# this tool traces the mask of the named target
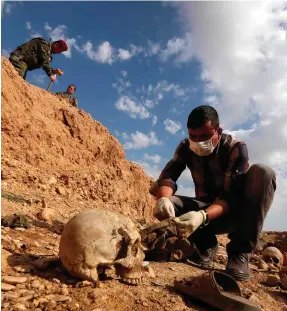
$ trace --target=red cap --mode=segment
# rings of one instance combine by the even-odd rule
[[[61,47],[63,51],[67,51],[68,50],[68,46],[66,42],[63,40],[57,40],[59,41],[55,41],[55,43],[58,43],[60,47]]]

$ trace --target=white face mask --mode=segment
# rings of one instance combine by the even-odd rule
[[[201,142],[193,142],[193,141],[189,139],[190,149],[195,153],[200,156],[206,156],[211,154],[214,150],[217,145],[217,143],[215,147],[214,145],[213,147],[212,140],[214,136],[217,132],[209,139],[209,140]]]

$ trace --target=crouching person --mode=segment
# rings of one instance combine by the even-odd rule
[[[254,164],[249,169],[247,147],[244,142],[222,132],[217,111],[212,106],[199,106],[190,113],[187,123],[188,133],[188,138],[183,140],[178,146],[173,157],[166,165],[157,181],[152,186],[149,192],[158,198],[154,211],[154,216],[160,220],[172,217],[177,229],[178,235],[186,238],[190,237],[198,250],[190,260],[203,268],[210,268],[218,247],[216,234],[228,233],[230,241],[227,245],[228,262],[226,268],[226,272],[237,280],[242,281],[249,281],[250,273],[248,265],[250,255],[255,248],[267,213],[271,206],[276,188],[276,178],[273,169],[263,164]],[[177,188],[176,182],[179,177],[186,167],[190,170],[195,187],[195,198],[175,195]]]

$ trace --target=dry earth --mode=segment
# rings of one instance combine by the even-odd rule
[[[45,264],[43,260],[57,255],[60,236],[64,223],[78,212],[86,209],[99,208],[117,211],[131,217],[134,221],[142,224],[153,221],[151,211],[155,200],[149,195],[148,190],[151,180],[138,165],[126,160],[123,148],[107,129],[82,110],[70,106],[65,100],[60,100],[53,94],[24,82],[6,59],[2,59],[2,216],[8,216],[14,213],[27,215],[31,219],[32,227],[27,229],[21,228],[10,229],[2,226],[2,310],[38,310],[64,310],[102,311],[131,310],[178,310],[212,310],[214,309],[190,298],[176,293],[173,288],[174,279],[200,275],[202,271],[185,263],[151,263],[157,277],[140,286],[125,285],[115,278],[106,278],[96,285],[81,281],[68,275],[57,262],[47,268],[35,267],[35,259]],[[259,303],[264,311],[286,310],[287,291],[279,286],[267,286],[264,282],[268,274],[254,270],[250,282],[240,284],[244,296]],[[262,244],[270,243],[278,247],[283,251],[287,251],[287,233],[262,233]],[[215,268],[224,270],[226,236],[220,236],[220,250]]]

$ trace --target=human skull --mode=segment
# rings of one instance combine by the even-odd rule
[[[264,249],[262,259],[267,263],[270,270],[274,270],[278,272],[280,271],[283,264],[283,256],[279,249],[278,249],[275,247],[268,247]]]
[[[64,228],[60,241],[59,250],[59,256],[63,265],[69,273],[82,279],[97,282],[98,280],[98,268],[106,268],[114,266],[117,274],[125,281],[132,284],[137,284],[144,276],[152,276],[153,272],[150,266],[143,266],[144,253],[141,243],[141,237],[134,223],[127,217],[121,214],[104,210],[90,210],[81,212],[68,221]]]

